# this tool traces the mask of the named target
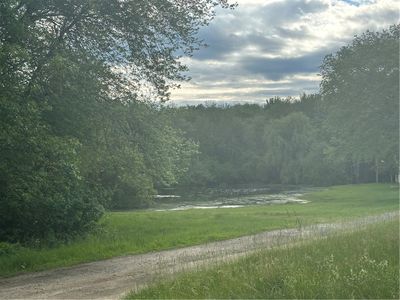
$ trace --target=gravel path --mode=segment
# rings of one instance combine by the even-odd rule
[[[283,245],[297,241],[303,238],[319,238],[336,231],[358,229],[368,224],[399,218],[398,211],[374,216],[366,217],[343,223],[320,224],[298,228],[271,231],[229,240],[184,248],[144,254],[113,258],[107,260],[77,265],[72,267],[56,269],[48,271],[32,273],[4,279],[0,279],[0,299],[117,299],[133,289],[140,289],[160,277],[180,271],[207,264],[230,260],[239,256],[247,254],[258,249]]]

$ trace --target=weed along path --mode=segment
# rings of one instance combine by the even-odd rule
[[[249,236],[184,248],[144,254],[121,257],[89,263],[82,264],[77,266],[27,274],[9,278],[0,279],[0,299],[118,299],[131,290],[137,290],[147,285],[160,277],[195,267],[229,260],[262,248],[269,248],[288,244],[304,239],[320,238],[334,232],[345,230],[356,230],[369,224],[399,218],[398,212],[390,212],[383,214],[361,218],[348,222],[339,223],[319,224],[304,227],[271,231]]]

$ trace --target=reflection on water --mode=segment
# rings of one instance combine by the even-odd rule
[[[179,190],[169,189],[161,190],[159,195],[155,195],[155,205],[153,209],[157,211],[176,211],[192,209],[207,209],[230,208],[237,208],[252,205],[271,205],[294,204],[307,204],[309,201],[300,198],[304,193],[315,189],[315,188],[292,186],[267,186],[269,187],[245,188],[218,188],[198,190]]]

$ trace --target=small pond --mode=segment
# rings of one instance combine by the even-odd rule
[[[278,185],[280,186],[248,187],[212,188],[192,190],[178,189],[166,189],[160,190],[160,194],[155,196],[155,205],[151,210],[162,211],[176,211],[192,209],[208,209],[231,208],[236,208],[254,205],[272,205],[295,204],[306,204],[310,202],[300,198],[303,194],[318,189],[310,187],[286,186]]]

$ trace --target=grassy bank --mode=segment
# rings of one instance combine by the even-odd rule
[[[128,299],[166,299],[189,298],[225,299],[229,298],[244,299],[254,298],[263,299],[374,299],[399,299],[399,221],[394,221],[381,224],[371,225],[366,229],[357,232],[336,234],[323,240],[313,241],[290,248],[276,249],[257,253],[232,263],[220,265],[209,270],[203,270],[179,275],[175,280],[161,283],[135,294],[128,295]]]
[[[354,185],[333,187],[303,196],[312,203],[265,206],[259,206],[230,209],[171,211],[158,212],[152,211],[115,212],[106,214],[102,221],[102,230],[97,233],[75,241],[67,245],[43,249],[30,249],[26,248],[12,249],[0,255],[0,276],[8,276],[21,272],[41,270],[108,258],[115,256],[161,250],[197,244],[206,242],[231,238],[263,231],[281,228],[296,227],[299,223],[306,224],[331,221],[378,213],[398,209],[398,203],[399,191],[397,186],[386,184],[371,184],[369,185]]]

